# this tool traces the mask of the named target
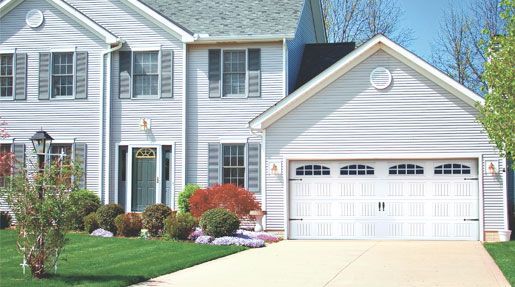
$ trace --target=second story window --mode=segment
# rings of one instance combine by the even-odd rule
[[[236,96],[245,96],[246,92],[246,50],[227,50],[223,52],[223,97]]]
[[[159,56],[159,52],[134,52],[134,68],[133,66],[134,73],[133,94],[135,98],[150,97],[157,97],[159,94],[158,90],[159,78],[158,60]]]
[[[52,53],[52,92],[51,94],[52,98],[65,98],[74,96],[74,52],[67,52],[63,53]]]
[[[12,99],[13,95],[13,54],[1,54],[0,57],[0,99]]]

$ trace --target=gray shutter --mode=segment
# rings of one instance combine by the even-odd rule
[[[75,149],[74,147],[75,152],[75,156],[74,160],[79,164],[80,164],[82,170],[82,174],[81,178],[79,182],[79,187],[84,189],[85,187],[86,189],[86,175],[87,159],[86,155],[87,149],[86,144],[82,143],[75,143]]]
[[[15,87],[14,91],[15,93],[14,100],[26,100],[26,87],[27,65],[27,53],[16,53],[15,64]]]
[[[248,97],[251,98],[260,97],[261,95],[261,49],[249,49],[248,52]]]
[[[24,168],[26,163],[25,162],[25,144],[17,143],[16,142],[13,146],[13,151],[15,158],[15,171],[20,168]]]
[[[209,98],[221,98],[221,52],[220,48],[215,50],[209,50],[209,57],[208,61],[209,67],[209,71],[208,75],[209,79]]]
[[[44,52],[46,53],[40,53],[39,56],[39,99],[42,100],[48,100],[50,97],[50,82],[49,84],[50,76],[50,65],[51,53]]]
[[[76,76],[75,99],[87,99],[87,83],[88,61],[88,52],[76,52]]]
[[[220,169],[219,171],[220,161],[220,144],[218,143],[208,143],[208,186],[210,186],[221,183],[220,182],[219,177]]]
[[[173,50],[169,49],[165,49],[161,51],[161,98],[173,98]]]
[[[120,99],[131,99],[131,62],[132,53],[129,51],[120,51],[119,54],[119,95]]]
[[[258,193],[260,190],[260,143],[248,143],[248,182],[247,187],[249,191]]]

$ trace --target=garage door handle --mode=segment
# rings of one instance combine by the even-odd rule
[[[478,178],[477,177],[475,178],[464,178],[464,180],[476,180],[477,182]]]
[[[479,221],[479,219],[463,219],[463,221]]]
[[[291,219],[288,220],[292,221],[303,221],[303,219],[296,219],[291,218]]]
[[[302,181],[302,179],[289,179],[289,181]]]
[[[382,202],[382,211],[386,210],[385,209],[385,202]]]

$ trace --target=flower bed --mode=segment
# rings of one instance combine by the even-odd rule
[[[257,248],[264,247],[266,243],[272,243],[277,242],[281,239],[269,233],[263,232],[256,232],[244,230],[237,230],[233,236],[227,236],[216,238],[209,236],[204,235],[201,229],[197,228],[190,236],[189,239],[194,241],[198,244],[223,245],[232,245],[243,246],[253,248]]]

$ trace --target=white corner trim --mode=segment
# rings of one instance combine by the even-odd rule
[[[119,41],[118,37],[113,34],[109,31],[98,24],[67,3],[61,0],[45,0],[51,5],[72,18],[77,22],[104,40],[108,44],[114,44]],[[21,0],[4,0],[0,5],[0,18],[1,18],[23,1]]]
[[[196,39],[188,32],[159,13],[137,0],[124,0],[122,1],[152,22],[156,24],[175,36],[177,36],[182,42],[187,43],[192,42]]]
[[[338,78],[344,74],[380,49],[386,52],[430,79],[454,95],[460,98],[470,105],[476,108],[476,103],[484,104],[484,99],[435,68],[430,65],[412,53],[387,38],[383,35],[378,34],[341,59],[291,94],[249,122],[250,129],[263,129],[282,117]]]

